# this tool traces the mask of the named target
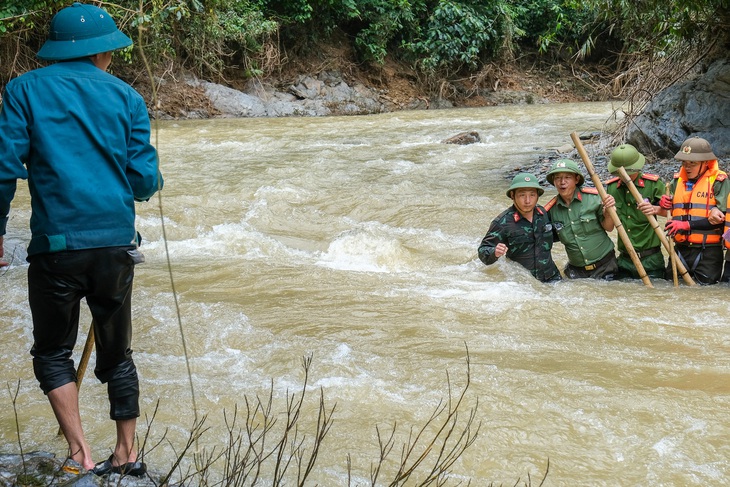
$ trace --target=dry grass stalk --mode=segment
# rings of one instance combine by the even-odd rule
[[[624,117],[618,117],[619,123],[614,132],[611,146],[623,143],[629,128],[636,117],[642,113],[657,94],[677,83],[687,79],[698,67],[714,48],[714,43],[708,46],[692,45],[686,44],[669,52],[649,55],[642,53],[620,54],[618,63],[613,76],[600,87],[599,91],[610,97],[626,100],[626,106],[618,109]]]
[[[417,430],[411,428],[407,441],[400,449],[401,454],[395,475],[387,484],[392,487],[406,485],[413,477],[422,476],[414,485],[422,486],[435,485],[440,486],[445,485],[454,464],[467,448],[473,444],[477,437],[482,422],[475,421],[478,402],[469,410],[465,419],[461,414],[465,396],[470,384],[470,362],[467,349],[467,371],[466,384],[458,396],[454,398],[450,376],[447,371],[448,397],[446,402],[441,401],[435,408],[428,420]],[[371,467],[371,486],[376,486],[382,469],[394,448],[397,424],[393,424],[389,434],[385,438],[376,426],[380,455],[377,463]],[[426,434],[435,427],[435,433]],[[429,460],[431,466],[425,466]]]
[[[245,396],[245,413],[240,416],[237,406],[230,416],[223,412],[227,433],[227,444],[222,447],[198,451],[198,441],[211,429],[206,426],[207,416],[195,421],[182,448],[178,450],[167,437],[167,430],[152,444],[152,428],[159,404],[155,408],[141,440],[137,437],[139,458],[148,458],[160,445],[167,444],[175,454],[175,459],[168,472],[157,481],[148,474],[148,484],[156,486],[196,486],[201,487],[270,485],[274,486],[295,485],[303,487],[315,470],[320,450],[333,423],[334,406],[327,406],[322,388],[319,395],[316,423],[308,428],[302,426],[305,396],[312,360],[311,355],[303,359],[304,379],[300,393],[286,393],[286,410],[281,415],[274,410],[273,380],[267,396],[250,400]],[[452,478],[454,465],[477,438],[481,425],[477,418],[478,402],[466,410],[466,394],[470,385],[470,360],[467,348],[466,366],[466,383],[458,394],[453,392],[451,379],[447,371],[448,398],[440,401],[422,427],[410,428],[405,442],[397,447],[397,423],[385,435],[376,427],[380,456],[370,465],[370,485],[407,486],[423,487],[432,486],[461,485],[464,481]],[[18,387],[14,394],[8,387],[16,415],[16,424],[21,456],[23,451],[17,414]],[[353,486],[352,457],[347,454],[347,486]],[[531,486],[530,475],[522,485],[519,479],[514,485]],[[109,479],[105,485],[113,485],[122,481]],[[394,451],[400,452],[399,458],[390,461]],[[542,481],[542,487],[549,470],[549,462]],[[193,464],[183,466],[190,455]],[[313,427],[311,435],[305,433]],[[239,425],[239,417],[245,420]]]

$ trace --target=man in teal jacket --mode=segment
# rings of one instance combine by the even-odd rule
[[[106,72],[114,50],[131,45],[132,41],[118,29],[112,18],[101,8],[77,2],[54,15],[47,40],[38,53],[39,58],[57,63],[26,73],[7,84],[0,113],[0,250],[18,179],[27,179],[31,197],[31,238],[28,248],[28,275],[29,303],[33,319],[33,369],[42,390],[46,394],[70,448],[69,457],[86,469],[101,475],[115,472],[141,476],[147,468],[138,459],[133,442],[139,408],[139,385],[131,347],[131,299],[134,265],[142,260],[135,224],[135,201],[145,201],[163,186],[154,147],[150,143],[150,122],[144,99],[127,84]],[[85,297],[93,318],[97,353],[95,375],[108,389],[111,419],[117,423],[117,444],[110,458],[95,465],[82,429],[72,354],[77,335],[81,299]]]

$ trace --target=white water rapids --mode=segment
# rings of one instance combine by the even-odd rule
[[[722,485],[730,476],[730,327],[727,285],[676,289],[665,281],[648,290],[640,281],[607,283],[588,280],[543,285],[515,264],[503,260],[486,268],[475,254],[491,220],[508,205],[506,171],[552,148],[570,143],[570,132],[595,132],[611,121],[613,107],[604,102],[408,112],[356,117],[211,120],[160,123],[158,147],[166,185],[162,195],[162,210],[199,415],[207,414],[210,428],[200,447],[220,446],[226,442],[223,413],[258,395],[266,397],[273,381],[275,410],[284,411],[285,394],[301,390],[301,357],[313,354],[304,428],[314,421],[319,388],[329,406],[336,404],[333,425],[323,444],[311,485],[347,485],[347,453],[352,457],[353,483],[365,484],[378,453],[376,426],[385,432],[396,422],[402,440],[410,427],[420,427],[448,393],[447,370],[456,394],[465,385],[467,345],[472,362],[464,414],[478,402],[479,437],[453,467],[454,479],[471,479],[475,486],[541,479],[549,459],[550,469],[545,486]],[[142,434],[158,400],[160,405],[150,435],[159,439],[167,428],[170,444],[180,449],[193,420],[189,381],[168,271],[157,197],[138,207],[138,225],[147,262],[137,268],[134,293],[135,359],[141,374],[143,416],[138,429]],[[14,264],[0,276],[2,352],[0,370],[11,391],[21,382],[15,406],[24,450],[42,449],[65,455],[52,412],[33,377],[30,356],[32,322],[27,304],[25,249],[28,240],[29,196],[21,184],[14,205],[5,247]],[[81,390],[83,424],[98,461],[106,458],[115,440],[104,389],[93,376],[93,358]],[[10,392],[1,395],[0,453],[18,453],[18,440]],[[145,457],[153,470],[166,471],[176,457],[167,442]],[[483,142],[466,146],[440,144],[441,140],[465,130],[478,130]],[[552,250],[560,269],[567,261],[561,244]],[[78,354],[91,318],[84,312]],[[541,202],[556,193],[550,187]]]

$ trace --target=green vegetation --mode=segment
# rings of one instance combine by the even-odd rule
[[[524,50],[537,50],[549,59],[563,58],[583,62],[597,62],[617,68],[623,55],[639,53],[644,56],[662,56],[690,45],[712,51],[709,56],[725,56],[729,45],[730,0],[681,0],[677,2],[617,0],[211,0],[122,0],[97,2],[116,18],[120,27],[133,38],[159,73],[182,67],[202,77],[225,79],[227,74],[248,77],[266,75],[281,67],[283,53],[304,53],[337,34],[344,35],[363,63],[379,66],[388,58],[410,64],[426,77],[435,78],[473,73],[500,59],[513,59]],[[33,56],[43,41],[50,16],[71,0],[17,0],[0,5],[0,84],[38,64]],[[132,48],[123,55],[131,66],[141,66],[142,56]]]

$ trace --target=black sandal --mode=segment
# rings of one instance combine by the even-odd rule
[[[108,475],[114,473],[126,476],[142,477],[147,471],[146,464],[140,461],[134,462],[129,462],[123,465],[115,466],[111,463],[114,457],[112,453],[108,459],[97,464],[91,471],[94,475],[101,476]]]

